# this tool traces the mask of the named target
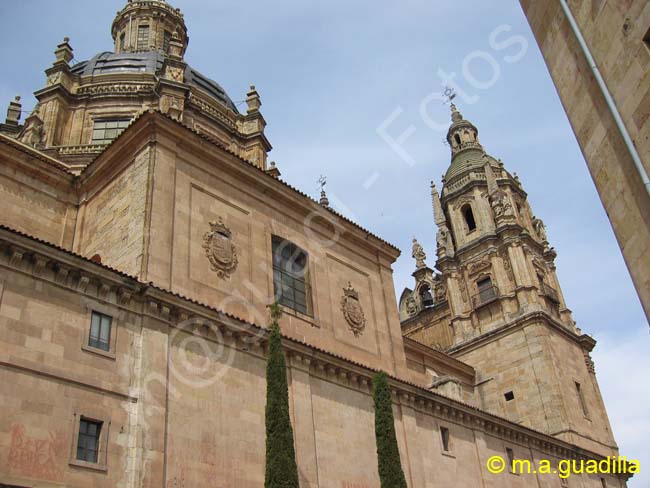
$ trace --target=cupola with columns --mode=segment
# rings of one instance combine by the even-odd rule
[[[115,46],[115,53],[157,51],[167,55],[176,47],[177,54],[182,58],[185,53],[189,40],[188,34],[183,15],[180,9],[171,6],[163,0],[129,0],[126,6],[118,12],[112,26],[111,31]]]
[[[18,101],[10,102],[7,120],[0,127],[0,133],[17,139],[68,165],[73,172],[80,172],[93,160],[143,112],[149,110],[160,111],[223,146],[262,170],[267,170],[267,155],[272,147],[264,133],[266,122],[260,110],[262,103],[259,93],[252,84],[245,97],[246,111],[241,114],[238,107],[219,84],[192,67],[184,59],[189,39],[183,13],[163,0],[129,0],[117,14],[111,28],[115,52],[101,52],[87,60],[76,62],[71,40],[67,36],[56,46],[54,63],[45,71],[47,77],[46,86],[35,93],[37,104],[22,126],[14,115]],[[277,174],[278,168],[270,168],[272,174]]]

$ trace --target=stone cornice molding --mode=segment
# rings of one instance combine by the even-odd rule
[[[571,331],[562,323],[555,319],[546,312],[542,310],[537,310],[525,314],[506,324],[467,341],[456,345],[449,348],[446,352],[455,356],[465,353],[512,332],[514,329],[528,325],[532,322],[541,322],[564,335],[565,337],[579,345],[583,348],[591,346],[591,348],[595,347],[596,341],[590,336],[584,334],[579,335]]]

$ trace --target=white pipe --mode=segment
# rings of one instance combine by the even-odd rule
[[[650,197],[650,179],[637,150],[627,130],[614,101],[600,72],[585,40],[566,0],[559,0],[560,4],[585,57],[602,93],[624,141],[626,147],[632,158],[647,193]]]

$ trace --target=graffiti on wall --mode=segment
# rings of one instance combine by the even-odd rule
[[[49,432],[47,438],[37,438],[28,436],[24,424],[14,424],[11,429],[11,441],[8,460],[8,466],[11,473],[32,478],[54,481],[61,481],[63,477],[62,467],[66,461],[62,457],[66,451],[64,438],[57,432]]]

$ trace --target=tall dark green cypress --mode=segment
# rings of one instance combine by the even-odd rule
[[[375,429],[377,449],[378,467],[381,488],[407,488],[405,477],[401,464],[395,430],[391,394],[387,375],[383,372],[379,372],[373,378],[373,393],[375,412]]]
[[[279,320],[282,314],[280,306],[276,303],[268,306],[270,312],[271,322],[269,329],[268,355],[266,376],[267,380],[266,425],[266,459],[265,488],[299,488],[298,473],[296,461],[293,434],[289,413],[288,391],[287,376],[285,358],[282,347]]]

